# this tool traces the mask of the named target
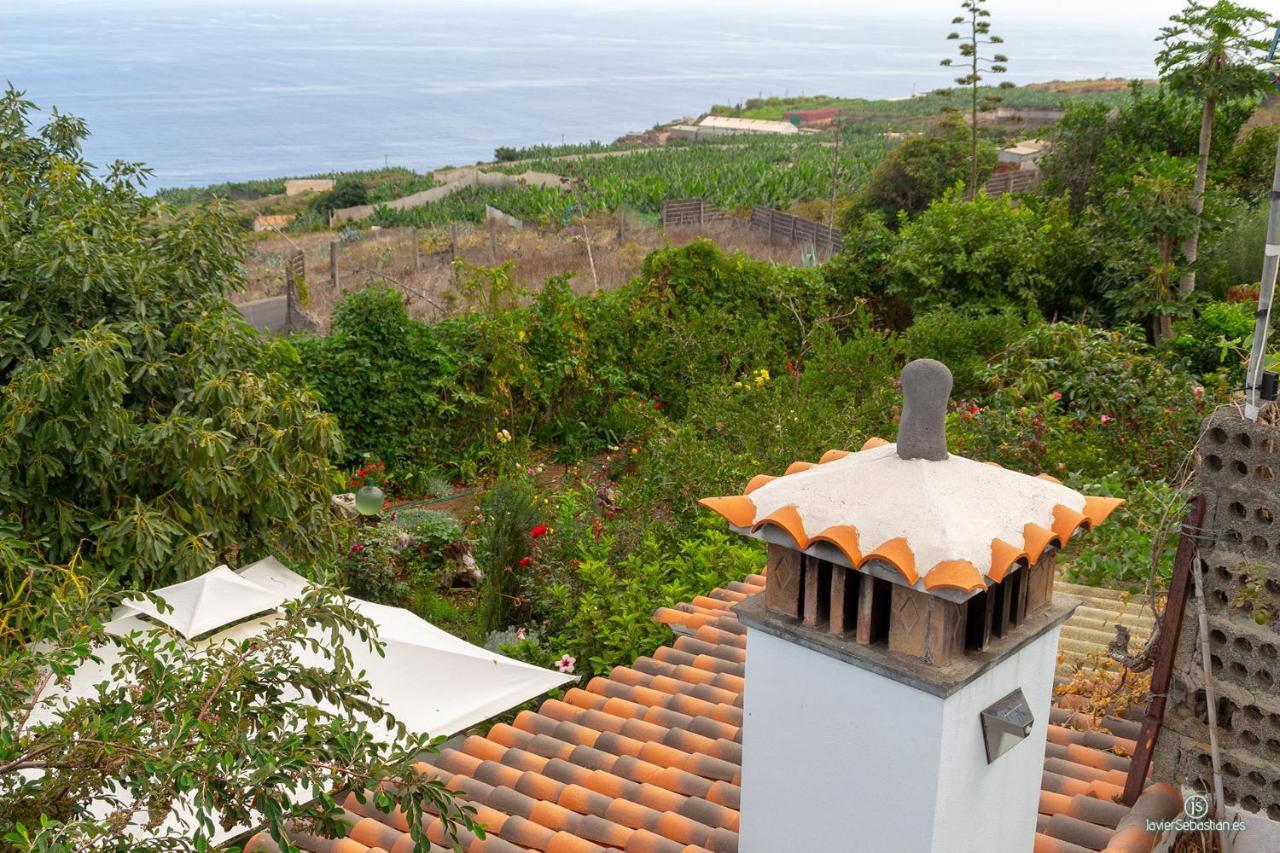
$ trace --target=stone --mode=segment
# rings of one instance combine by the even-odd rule
[[[359,514],[356,508],[354,493],[346,493],[342,494],[336,494],[331,497],[331,508],[340,516],[346,518],[358,518]]]

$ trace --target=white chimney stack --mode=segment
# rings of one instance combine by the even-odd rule
[[[770,542],[766,592],[737,606],[737,616],[748,629],[743,738],[741,853],[792,851],[858,851],[862,853],[1025,853],[1032,849],[1059,630],[1076,603],[1052,600],[1054,554],[1075,532],[1100,523],[1121,501],[1081,495],[1046,476],[1032,477],[948,454],[943,423],[952,379],[944,364],[920,359],[903,369],[904,409],[897,446],[872,438],[859,453],[828,452],[818,464],[794,463],[783,477],[756,476],[743,495],[702,501],[729,520],[735,531]]]

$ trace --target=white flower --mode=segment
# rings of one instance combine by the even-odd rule
[[[556,663],[556,668],[562,673],[573,674],[576,662],[576,658],[566,654]]]

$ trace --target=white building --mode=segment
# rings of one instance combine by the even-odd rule
[[[1038,159],[1050,146],[1049,142],[1037,139],[1033,139],[1020,142],[1010,147],[1002,149],[998,152],[998,162],[1014,164],[1020,170],[1028,170],[1037,168]]]

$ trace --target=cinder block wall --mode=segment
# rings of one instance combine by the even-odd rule
[[[1196,491],[1206,497],[1205,538],[1201,540],[1212,672],[1218,715],[1218,731],[1226,803],[1280,820],[1280,478],[1280,428],[1251,424],[1231,405],[1218,410],[1208,419],[1199,444]],[[1155,750],[1153,774],[1160,781],[1202,783],[1202,789],[1211,790],[1212,771],[1209,751],[1205,683],[1195,601],[1187,604],[1177,652],[1165,722]]]

